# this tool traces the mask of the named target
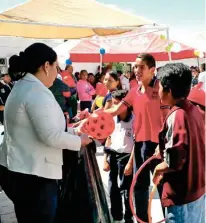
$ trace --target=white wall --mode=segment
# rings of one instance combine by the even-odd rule
[[[84,69],[87,70],[88,73],[92,73],[96,74],[97,73],[97,69],[100,64],[98,63],[75,63],[75,62],[71,65],[73,65],[74,71],[75,72],[79,72]]]

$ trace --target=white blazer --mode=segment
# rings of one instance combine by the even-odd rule
[[[62,150],[65,149],[79,151],[81,146],[81,140],[79,136],[75,135],[74,130],[70,127],[66,133],[65,130],[65,119],[62,111],[55,99],[51,91],[42,84],[36,77],[31,74],[27,74],[24,78],[15,84],[6,102],[4,114],[5,121],[4,122],[4,138],[0,148],[0,164],[12,171],[39,176],[51,179],[62,179],[62,165],[63,161],[62,156]]]

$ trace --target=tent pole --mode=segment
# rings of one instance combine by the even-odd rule
[[[200,68],[200,64],[199,57],[197,57],[197,60],[198,68]]]
[[[169,28],[166,28],[166,32],[167,40],[168,46],[170,42],[169,32]],[[172,58],[171,51],[169,51],[168,54],[169,62],[172,62]]]
[[[103,60],[103,56],[100,52],[100,75],[102,72],[102,64]]]

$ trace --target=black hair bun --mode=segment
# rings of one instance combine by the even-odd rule
[[[20,53],[20,56],[14,55],[11,57],[10,56],[9,63],[9,67],[8,72],[10,76],[13,81],[16,81],[22,78],[22,73],[24,70],[24,63],[23,54]]]

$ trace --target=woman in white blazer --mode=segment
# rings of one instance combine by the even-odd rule
[[[9,198],[13,201],[18,223],[38,223],[36,222],[52,223],[54,218],[57,204],[57,180],[62,178],[62,150],[65,149],[79,151],[81,146],[89,144],[91,141],[87,135],[83,134],[79,136],[75,129],[68,128],[68,132],[65,132],[65,119],[61,109],[50,90],[48,89],[53,83],[57,75],[57,56],[54,50],[46,45],[41,43],[34,43],[18,56],[16,55],[12,56],[9,61],[9,73],[13,80],[19,80],[14,86],[5,106],[4,123],[4,137],[2,145],[0,147],[0,184]]]

